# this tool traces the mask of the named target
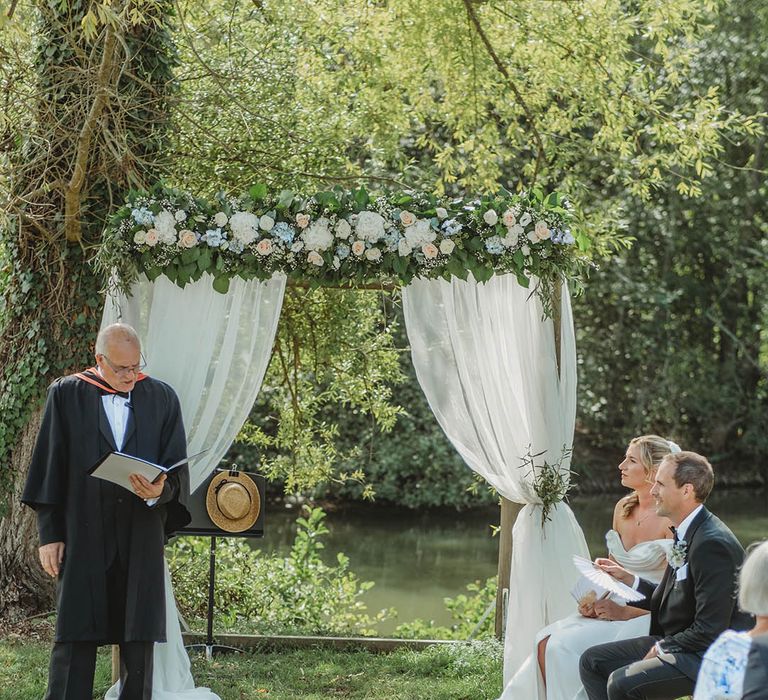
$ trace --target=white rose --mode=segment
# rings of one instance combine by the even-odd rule
[[[194,232],[185,228],[184,230],[180,231],[178,237],[178,246],[185,248],[191,248],[197,246],[197,238]]]
[[[440,242],[439,250],[442,254],[446,255],[450,255],[453,251],[455,247],[455,243],[449,239],[445,239]]]
[[[533,244],[537,243],[539,240],[535,232],[535,230],[530,230],[532,231],[528,232],[527,237],[528,241]]]
[[[296,222],[299,227],[303,229],[309,225],[310,217],[306,214],[300,213],[296,215]]]
[[[187,213],[183,210],[177,210],[175,213],[174,217],[176,222],[181,222],[185,221],[187,217]]]
[[[405,227],[411,226],[415,222],[417,217],[411,212],[406,210],[402,210],[399,216],[400,220]]]
[[[370,261],[376,261],[380,260],[382,255],[380,249],[373,247],[366,250],[365,253],[365,257]]]
[[[307,257],[307,261],[317,266],[322,266],[324,262],[322,257],[317,251],[311,250]]]
[[[298,240],[291,244],[290,250],[295,253],[299,252],[304,248],[304,244],[302,240]]]
[[[259,228],[267,232],[271,231],[275,224],[275,220],[267,214],[261,216],[259,220]]]
[[[545,240],[551,237],[551,233],[545,221],[538,221],[535,226],[535,234],[538,240]]]
[[[324,251],[329,249],[333,244],[333,235],[330,229],[330,220],[324,217],[321,217],[310,224],[301,235],[307,249]]]
[[[519,237],[518,233],[513,229],[516,227],[511,227],[508,231],[507,235],[501,239],[502,244],[507,248],[513,247],[517,245],[519,241]]]
[[[348,240],[352,233],[352,227],[346,219],[340,219],[337,223],[335,229],[335,236],[341,239]]]
[[[261,239],[255,248],[260,255],[265,256],[271,254],[273,247],[273,242],[269,239]]]
[[[214,217],[214,222],[217,227],[222,227],[226,225],[228,221],[227,215],[223,212],[217,212]]]
[[[525,257],[529,256],[531,251],[528,245],[523,245],[520,250]]]
[[[426,219],[419,219],[405,230],[404,234],[412,248],[417,248],[427,243],[431,243],[436,237],[436,233],[431,227],[430,221]]]
[[[422,245],[421,249],[426,258],[431,259],[435,258],[438,253],[438,249],[431,243],[427,243]]]
[[[494,226],[498,221],[498,215],[496,211],[492,209],[488,209],[483,215],[483,218],[486,224],[490,226]]]
[[[519,224],[524,227],[528,225],[532,220],[532,218],[529,212],[525,212],[520,218]]]
[[[445,208],[441,207],[437,207],[436,210],[436,215],[439,219],[443,220],[443,219],[447,218],[448,214],[447,210]]]
[[[385,233],[385,220],[381,215],[375,212],[367,211],[363,211],[357,215],[357,219],[355,227],[356,234],[359,239],[368,241],[374,243],[381,239]]]
[[[152,247],[156,246],[159,240],[159,236],[157,230],[153,228],[147,231],[145,237],[145,241],[146,245]]]
[[[399,256],[404,257],[412,253],[412,247],[408,240],[403,238],[398,241],[398,252]]]
[[[146,243],[146,231],[142,230],[137,232],[133,237],[134,243],[141,245]]]
[[[247,212],[236,212],[228,222],[234,238],[245,246],[250,244],[258,238],[258,230],[259,220],[253,213]]]
[[[515,225],[517,221],[515,212],[511,209],[507,209],[503,214],[502,219],[504,225],[509,228]]]
[[[365,243],[360,240],[356,240],[352,245],[352,253],[358,257],[363,255],[365,251]]]

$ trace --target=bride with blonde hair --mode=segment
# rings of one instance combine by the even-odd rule
[[[500,700],[586,700],[579,674],[579,658],[587,648],[599,644],[647,635],[650,624],[649,611],[606,599],[595,606],[594,601],[582,600],[577,607],[577,612],[542,629],[537,636],[535,649],[507,685]],[[655,505],[650,493],[658,466],[665,456],[681,450],[676,444],[656,435],[644,435],[630,440],[624,459],[618,467],[622,485],[633,490],[629,495],[619,500],[614,509],[612,528],[605,535],[609,557],[628,570],[648,580],[659,582],[667,565],[666,555],[672,543],[669,520],[656,514]]]

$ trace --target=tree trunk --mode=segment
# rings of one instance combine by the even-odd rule
[[[162,176],[161,158],[175,84],[173,80],[174,47],[166,25],[170,7],[164,2],[147,7],[147,24],[135,27],[101,27],[95,35],[86,36],[80,22],[98,0],[76,0],[60,3],[37,2],[35,110],[26,123],[14,123],[16,150],[9,154],[9,169],[12,173],[7,226],[0,226],[0,241],[12,268],[2,293],[0,340],[0,518],[0,621],[16,621],[53,607],[53,584],[42,571],[37,554],[38,541],[34,513],[19,502],[39,424],[46,387],[56,377],[76,371],[92,361],[92,349],[103,309],[102,284],[90,263],[114,200],[121,203],[129,187],[143,184]]]

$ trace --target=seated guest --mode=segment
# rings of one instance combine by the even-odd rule
[[[754,639],[768,633],[768,542],[764,542],[749,554],[739,576],[739,605],[742,610],[756,614],[756,624],[749,632],[738,632],[730,629],[723,632],[705,654],[697,680],[694,700],[738,700],[744,697],[745,672]],[[765,645],[757,645],[757,677],[762,676],[762,687],[763,697],[768,697],[768,677],[766,673],[765,651],[761,652],[764,658],[760,664],[760,647]]]
[[[586,602],[579,603],[577,612],[542,629],[536,638],[536,652],[531,654],[505,688],[501,700],[570,700],[583,692],[579,674],[579,659],[582,652],[594,644],[648,634],[650,618],[647,610],[618,604],[606,599],[596,605]],[[637,575],[659,582],[667,565],[666,554],[672,544],[669,520],[656,514],[650,492],[658,465],[672,451],[680,451],[678,446],[655,434],[633,438],[627,448],[624,459],[618,466],[623,486],[632,490],[631,494],[619,500],[614,509],[612,528],[605,534],[609,557]]]
[[[651,612],[650,635],[591,647],[582,654],[580,665],[581,678],[589,700],[630,700],[677,698],[692,693],[704,652],[725,629],[748,629],[753,623],[751,616],[739,610],[736,604],[736,576],[744,557],[744,550],[728,527],[703,506],[714,482],[712,467],[704,457],[692,452],[681,452],[666,456],[659,466],[651,494],[656,502],[656,513],[669,518],[675,526],[675,540],[668,557],[669,564],[659,585],[636,577],[609,559],[598,559],[596,563],[604,570],[625,584],[636,587],[647,598],[636,605],[648,607]]]
[[[768,633],[752,640],[744,679],[742,700],[768,700]]]

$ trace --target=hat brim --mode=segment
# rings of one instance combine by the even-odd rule
[[[239,472],[222,471],[214,476],[208,487],[206,495],[206,507],[209,518],[221,530],[234,533],[243,532],[249,529],[256,523],[261,509],[260,496],[255,482],[246,474]],[[250,496],[250,507],[247,513],[240,518],[234,519],[227,517],[219,508],[217,498],[218,489],[226,482],[241,484],[248,492]]]

